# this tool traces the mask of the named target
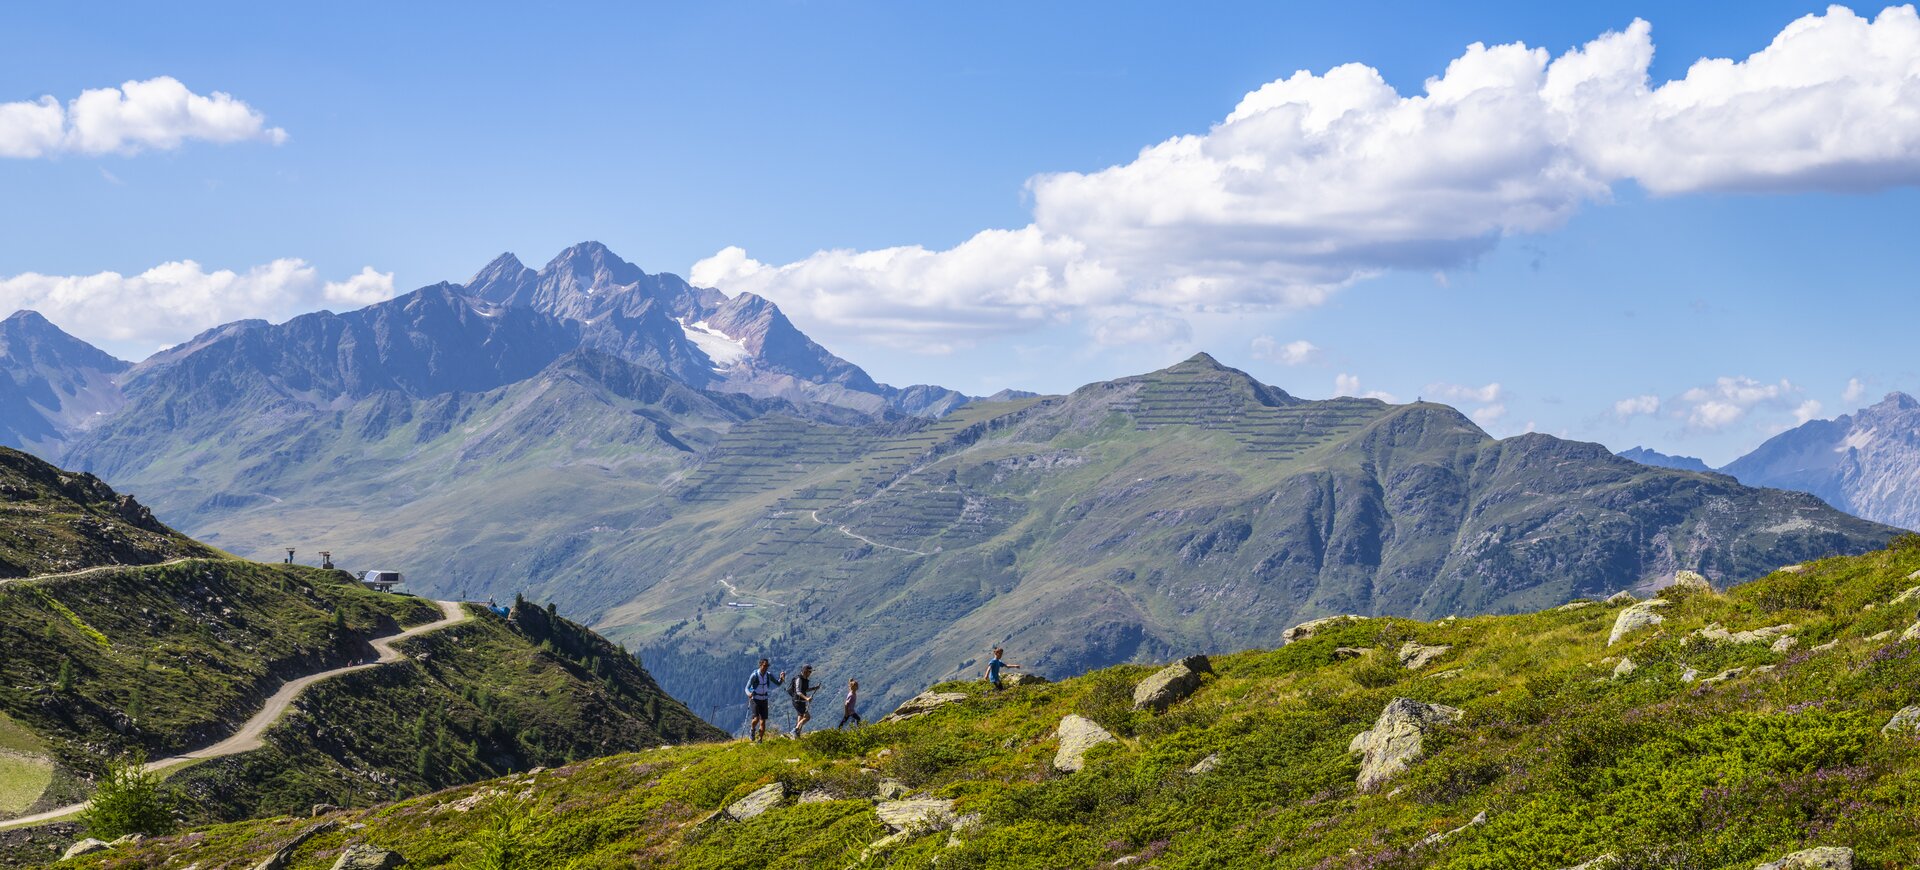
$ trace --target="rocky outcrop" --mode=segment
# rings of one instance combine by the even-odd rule
[[[1607,642],[1608,647],[1613,645],[1632,632],[1663,623],[1665,619],[1654,611],[1658,608],[1667,606],[1671,603],[1664,599],[1655,598],[1633,604],[1620,612]]]
[[[1799,643],[1798,639],[1792,636],[1784,636],[1777,639],[1773,643],[1769,645],[1769,650],[1775,653],[1784,654],[1789,652],[1796,647]]]
[[[1075,772],[1083,769],[1085,752],[1096,746],[1116,740],[1113,736],[1099,725],[1091,720],[1076,714],[1069,714],[1062,719],[1056,730],[1059,745],[1052,765],[1057,769],[1064,772]]]
[[[1557,612],[1565,612],[1593,606],[1594,602],[1586,600],[1580,600],[1567,603],[1553,609]]]
[[[1616,665],[1612,672],[1612,676],[1616,678],[1624,678],[1632,675],[1639,667],[1629,658],[1623,657]]]
[[[938,693],[929,691],[917,695],[900,705],[896,710],[879,720],[883,723],[904,721],[926,715],[945,705],[965,700],[969,697],[963,693]]]
[[[1204,655],[1195,655],[1174,663],[1142,680],[1135,688],[1133,695],[1133,709],[1163,711],[1172,704],[1185,699],[1201,686],[1201,673],[1211,673],[1210,660]]]
[[[933,799],[927,798],[883,802],[876,805],[875,810],[881,822],[894,832],[909,831],[922,833],[943,830],[951,826],[957,818],[953,809],[954,801],[947,799]]]
[[[1192,775],[1200,775],[1212,772],[1220,765],[1220,757],[1217,752],[1208,755],[1188,769],[1188,773]]]
[[[1047,684],[1051,682],[1045,677],[1037,674],[1027,673],[1016,673],[1003,676],[1002,681],[1005,686],[1012,687]]]
[[[1406,641],[1398,651],[1398,659],[1403,666],[1410,670],[1419,670],[1451,649],[1451,645],[1425,645],[1412,641]]]
[[[1669,588],[1694,592],[1712,594],[1715,590],[1707,578],[1696,572],[1689,570],[1681,570],[1676,572]]]
[[[293,852],[306,843],[309,839],[338,827],[338,821],[328,820],[306,828],[254,867],[254,870],[284,870],[289,864]]]
[[[1470,829],[1485,824],[1487,820],[1487,814],[1483,809],[1464,825],[1456,828],[1431,834],[1424,838],[1418,843],[1418,847],[1424,848],[1438,845],[1453,837]]]
[[[1793,853],[1772,862],[1756,865],[1755,870],[1851,870],[1854,866],[1854,854],[1852,849],[1844,847],[1818,847]]]
[[[1323,629],[1343,624],[1368,619],[1363,616],[1350,614],[1331,616],[1313,620],[1293,626],[1282,633],[1282,644],[1284,645],[1309,639],[1317,632]]]
[[[776,782],[761,787],[726,807],[724,811],[726,817],[735,821],[745,821],[755,818],[780,804],[786,796],[785,784]]]
[[[1711,623],[1689,635],[1689,639],[1713,643],[1753,644],[1768,642],[1798,628],[1793,624],[1783,624],[1736,632],[1730,632],[1717,623]]]
[[[1637,600],[1631,592],[1622,590],[1608,597],[1603,603],[1607,606],[1617,606],[1635,603]]]
[[[1336,647],[1332,653],[1334,660],[1345,660],[1373,655],[1374,650],[1370,648],[1350,647]]]
[[[109,844],[105,841],[94,838],[84,838],[70,845],[64,852],[61,860],[67,860],[77,857],[109,849]]]
[[[403,866],[405,862],[400,855],[394,852],[365,845],[354,845],[348,847],[332,866],[332,870],[392,870]]]
[[[1915,586],[1907,589],[1894,598],[1889,602],[1889,606],[1902,604],[1920,597],[1920,586]]]
[[[1355,736],[1349,744],[1349,752],[1363,754],[1361,768],[1357,782],[1361,792],[1371,791],[1422,756],[1424,736],[1439,726],[1456,721],[1463,715],[1462,711],[1449,706],[1425,703],[1406,698],[1397,698],[1387,705],[1371,729]]]
[[[1920,734],[1920,705],[1911,705],[1898,710],[1882,729],[1882,735],[1907,735]]]

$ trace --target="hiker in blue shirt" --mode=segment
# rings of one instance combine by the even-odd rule
[[[757,742],[764,737],[768,715],[769,697],[772,688],[781,684],[785,679],[786,674],[783,670],[777,677],[769,673],[769,660],[762,657],[759,661],[757,670],[751,674],[745,689],[751,706],[750,739]]]
[[[1001,676],[1002,669],[1021,669],[1020,665],[1003,662],[1004,648],[996,647],[993,651],[993,657],[987,666],[985,676],[995,690],[1000,690],[1004,688]]]

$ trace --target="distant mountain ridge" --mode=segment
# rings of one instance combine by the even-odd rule
[[[1905,393],[1893,392],[1875,404],[1832,420],[1814,420],[1770,438],[1759,447],[1721,469],[1749,485],[1792,489],[1812,493],[1838,508],[1865,518],[1906,528],[1920,528],[1920,402]]]
[[[1637,446],[1628,450],[1620,452],[1619,456],[1647,465],[1688,471],[1707,472],[1714,470],[1702,460],[1695,457],[1664,454],[1642,446]]]
[[[19,311],[0,322],[0,445],[34,450],[41,453],[55,452],[68,433],[88,429],[123,405],[115,379],[132,366],[60,330],[35,311]]]

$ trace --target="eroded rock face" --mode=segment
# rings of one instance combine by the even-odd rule
[[[1408,670],[1419,670],[1451,649],[1450,645],[1425,645],[1412,641],[1406,641],[1398,651],[1398,659]]]
[[[1425,703],[1405,698],[1397,698],[1386,707],[1372,728],[1355,736],[1350,743],[1349,751],[1363,754],[1361,769],[1357,782],[1361,792],[1372,791],[1389,778],[1406,768],[1423,755],[1423,737],[1438,726],[1456,721],[1464,714],[1459,709],[1443,705]]]
[[[1056,730],[1059,744],[1053,764],[1056,769],[1065,772],[1075,772],[1083,768],[1085,753],[1094,747],[1115,740],[1109,732],[1091,720],[1076,714],[1069,714],[1062,719]]]
[[[1666,599],[1655,598],[1633,604],[1620,612],[1608,640],[1608,646],[1615,644],[1628,634],[1638,630],[1660,624],[1665,620],[1654,610],[1671,604]]]
[[[923,833],[947,829],[953,825],[956,819],[951,799],[912,799],[882,802],[876,805],[875,810],[881,822],[894,832],[909,831]]]
[[[1200,687],[1202,672],[1211,672],[1210,662],[1205,655],[1197,655],[1174,663],[1142,680],[1135,688],[1133,709],[1138,710],[1152,709],[1157,712],[1163,711],[1169,706],[1188,697]]]
[[[946,693],[924,692],[906,701],[896,710],[879,720],[882,723],[903,721],[925,715],[945,705],[966,700],[968,696],[963,693]]]
[[[1364,620],[1368,617],[1350,614],[1326,617],[1305,622],[1285,630],[1282,635],[1283,645],[1305,640],[1311,637],[1318,631],[1322,629],[1351,622]]]
[[[403,866],[405,862],[398,853],[365,845],[355,845],[349,847],[332,866],[332,870],[390,870]]]
[[[762,787],[729,805],[724,812],[727,817],[736,821],[746,821],[757,817],[778,805],[786,796],[784,784],[776,782]]]
[[[1852,870],[1854,854],[1850,848],[1842,847],[1819,847],[1792,853],[1775,861],[1757,865],[1753,870]]]

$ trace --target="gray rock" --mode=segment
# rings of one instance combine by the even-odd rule
[[[1635,603],[1637,600],[1631,592],[1623,590],[1613,594],[1604,600],[1605,606],[1617,606]]]
[[[1064,772],[1074,772],[1083,768],[1085,753],[1092,748],[1115,739],[1109,732],[1091,720],[1076,714],[1069,714],[1063,718],[1056,729],[1059,745],[1053,763],[1054,768]]]
[[[1664,618],[1654,611],[1658,608],[1668,606],[1670,602],[1660,598],[1655,598],[1633,604],[1620,612],[1610,635],[1607,645],[1610,646],[1618,642],[1629,633],[1665,622]]]
[[[61,861],[109,849],[109,844],[105,841],[94,838],[84,838],[70,845],[64,852]]]
[[[1737,632],[1729,632],[1717,623],[1711,623],[1689,635],[1689,639],[1712,643],[1754,644],[1763,643],[1786,634],[1798,628],[1793,624],[1784,624]]]
[[[1908,641],[1920,639],[1920,622],[1916,622],[1900,634],[1899,639],[1902,641]]]
[[[1684,683],[1691,683],[1695,681],[1699,678],[1699,672],[1691,666],[1684,667],[1680,680]]]
[[[1838,644],[1838,638],[1809,648],[1811,652],[1824,652],[1834,649]]]
[[[1585,608],[1593,605],[1594,602],[1587,600],[1578,600],[1560,606],[1554,609],[1558,612],[1565,612]]]
[[[310,817],[317,817],[342,810],[339,806],[327,803],[313,804],[310,810]]]
[[[778,805],[785,799],[786,793],[784,784],[777,782],[763,786],[731,804],[725,810],[726,817],[738,821],[745,821],[755,818]]]
[[[842,799],[840,795],[830,790],[819,787],[806,789],[799,797],[798,803],[805,804],[836,801]]]
[[[1174,663],[1144,679],[1135,687],[1133,709],[1163,711],[1169,706],[1188,697],[1201,686],[1201,672],[1211,672],[1210,663],[1204,655],[1190,657]]]
[[[255,866],[253,870],[283,870],[288,866],[292,853],[312,837],[332,830],[339,826],[336,820],[328,820],[309,826]]]
[[[1870,643],[1877,643],[1892,638],[1896,633],[1892,630],[1886,630],[1866,637],[1865,640]]]
[[[109,845],[110,848],[117,848],[128,845],[137,844],[145,839],[145,835],[138,833],[129,833],[113,840]]]
[[[1775,570],[1778,573],[1793,574],[1795,575],[1803,573],[1807,570],[1807,566],[1803,564],[1794,564],[1781,567]]]
[[[914,832],[908,831],[901,831],[889,835],[873,842],[864,848],[858,859],[856,864],[866,864],[871,860],[887,853],[910,840],[915,836]]]
[[[1429,847],[1438,845],[1451,838],[1474,827],[1484,825],[1487,820],[1487,813],[1483,810],[1477,814],[1467,823],[1457,828],[1431,834],[1421,840],[1417,847]]]
[[[906,701],[896,710],[879,720],[883,723],[904,721],[926,715],[946,705],[966,700],[968,696],[963,693],[946,693],[924,692]]]
[[[1702,574],[1689,570],[1679,570],[1674,576],[1670,587],[1712,594],[1715,590],[1711,583]]]
[[[1003,675],[1002,681],[1005,686],[1012,687],[1048,684],[1049,680],[1043,676],[1036,674],[1023,672]]]
[[[1728,681],[1741,675],[1747,671],[1747,668],[1741,667],[1736,667],[1721,672],[1712,677],[1700,680],[1701,685],[1717,684]]]
[[[1920,732],[1920,705],[1911,705],[1898,710],[1883,728],[1881,733],[1885,735],[1915,734]]]
[[[1282,645],[1306,640],[1322,629],[1351,622],[1367,620],[1364,616],[1349,614],[1321,618],[1302,623],[1285,630],[1282,634]]]
[[[1450,645],[1425,645],[1412,641],[1406,641],[1397,652],[1399,662],[1409,670],[1418,670],[1452,649]]]
[[[1333,651],[1333,659],[1338,660],[1347,660],[1372,655],[1374,650],[1370,648],[1350,647],[1336,647]]]
[[[1629,676],[1637,670],[1638,666],[1629,658],[1623,657],[1616,665],[1612,672],[1612,676],[1616,678],[1624,678]]]
[[[1915,586],[1907,589],[1894,598],[1889,602],[1889,606],[1902,604],[1916,598],[1920,598],[1920,586]],[[1914,579],[1911,575],[1908,579]]]
[[[1770,651],[1781,654],[1788,653],[1799,644],[1798,639],[1790,635],[1781,637],[1774,641],[1769,647]]]
[[[403,866],[405,862],[400,855],[394,852],[365,845],[354,845],[348,847],[332,866],[332,870],[390,870]]]
[[[1757,865],[1753,870],[1852,870],[1854,854],[1850,848],[1840,847],[1816,847],[1787,855],[1775,861]]]
[[[1387,705],[1372,728],[1355,736],[1350,743],[1348,751],[1364,755],[1357,783],[1361,792],[1372,791],[1389,778],[1407,767],[1423,754],[1423,736],[1438,726],[1456,721],[1464,714],[1458,709],[1443,705],[1424,703],[1405,698],[1397,698]]]
[[[907,793],[908,789],[902,782],[894,779],[883,779],[877,787],[876,798],[883,800],[888,800],[897,798]]]
[[[1220,763],[1220,754],[1216,752],[1208,755],[1188,769],[1188,774],[1199,775],[1209,773],[1217,769]]]
[[[952,800],[928,798],[882,802],[876,805],[875,810],[881,822],[894,832],[906,832],[925,833],[947,829],[956,822]]]

